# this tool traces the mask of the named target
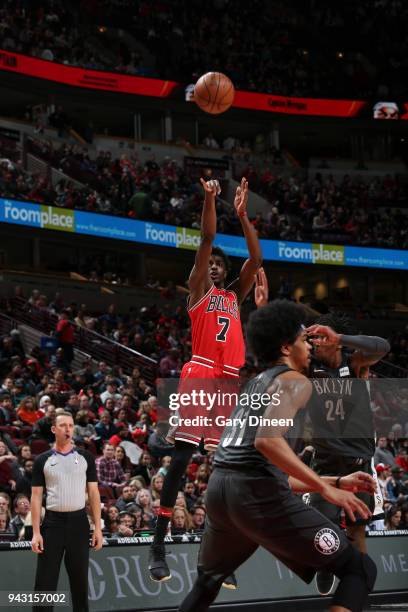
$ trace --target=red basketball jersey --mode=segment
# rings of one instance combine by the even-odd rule
[[[188,309],[192,327],[192,362],[196,361],[201,364],[208,363],[209,367],[220,366],[224,374],[237,375],[239,370],[245,362],[245,349],[240,317],[240,313],[236,292],[225,289],[217,289],[214,284],[205,295],[195,305]]]

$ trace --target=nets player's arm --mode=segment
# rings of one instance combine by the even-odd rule
[[[188,283],[190,292],[189,304],[190,308],[204,296],[211,286],[209,274],[209,262],[211,254],[213,242],[216,234],[216,226],[217,222],[216,218],[215,201],[216,196],[220,193],[219,182],[214,180],[206,182],[201,178],[201,183],[205,193],[203,209],[201,219],[201,243],[196,253],[195,262],[190,274]]]
[[[262,252],[256,231],[252,224],[249,220],[247,214],[248,190],[248,181],[243,177],[241,183],[237,188],[234,202],[234,206],[241,223],[249,253],[249,257],[244,263],[242,267],[238,278],[229,288],[236,290],[240,305],[244,300],[252,288],[255,280],[255,276],[262,264],[263,257]]]
[[[329,502],[344,508],[351,519],[355,521],[355,512],[367,519],[371,514],[366,505],[350,492],[337,489],[326,482],[301,461],[293,451],[283,436],[287,433],[290,424],[289,420],[294,418],[298,410],[304,406],[310,398],[312,390],[312,384],[307,378],[297,371],[288,371],[277,377],[268,393],[272,398],[279,394],[279,401],[277,405],[273,399],[265,411],[263,423],[258,427],[255,440],[255,446],[266,458],[289,476],[304,484],[307,490],[318,492]],[[267,420],[277,419],[278,426],[274,427],[262,424]]]
[[[337,487],[343,490],[350,491],[354,493],[359,492],[365,492],[374,495],[377,489],[374,479],[367,473],[359,471],[348,475],[339,477],[335,476],[321,476],[323,481],[333,487]],[[289,477],[289,484],[293,492],[298,493],[314,492],[303,482],[293,477]]]
[[[337,334],[334,330],[327,326],[317,325],[312,325],[307,331],[309,335],[320,337],[312,342],[315,344],[322,343],[320,344],[340,346],[355,350],[351,358],[351,364],[354,369],[358,369],[372,365],[376,363],[390,351],[390,345],[387,340],[380,337],[361,335],[353,335]]]

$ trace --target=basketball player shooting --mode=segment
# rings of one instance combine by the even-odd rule
[[[188,311],[192,328],[192,358],[182,368],[180,385],[191,389],[194,385],[201,387],[204,380],[206,385],[222,385],[223,380],[238,382],[240,369],[245,362],[245,348],[240,318],[240,306],[252,288],[256,274],[262,263],[262,254],[257,235],[247,216],[248,183],[244,177],[236,191],[234,206],[245,237],[250,257],[244,262],[238,278],[225,289],[225,283],[229,267],[228,259],[221,249],[213,246],[216,233],[216,197],[221,192],[218,180],[201,181],[204,192],[204,203],[201,220],[201,241],[189,279]],[[170,580],[171,576],[165,557],[164,540],[183,476],[194,451],[203,437],[205,449],[210,450],[217,447],[221,431],[197,428],[181,422],[170,430],[167,439],[175,443],[171,464],[163,485],[154,538],[149,557],[150,577],[155,581]],[[235,583],[233,578],[228,587],[235,588]]]

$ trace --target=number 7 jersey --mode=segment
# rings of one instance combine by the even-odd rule
[[[218,289],[214,284],[198,302],[188,309],[192,327],[192,357],[190,363],[198,364],[214,371],[214,376],[239,376],[239,370],[245,362],[245,348],[240,317],[238,298],[234,291],[226,289]]]

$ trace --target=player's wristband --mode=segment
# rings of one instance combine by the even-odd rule
[[[341,488],[340,485],[340,481],[342,477],[340,476],[336,479],[335,483],[335,487],[339,489]]]
[[[238,213],[238,216],[242,218],[245,217],[247,217],[247,213],[245,210],[244,212]]]

